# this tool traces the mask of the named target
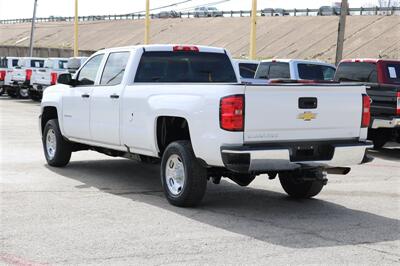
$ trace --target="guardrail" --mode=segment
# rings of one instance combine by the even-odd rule
[[[400,12],[400,7],[396,7],[371,7],[349,8],[349,15],[395,15]],[[133,13],[131,14],[100,15],[84,16],[79,16],[78,19],[81,22],[90,21],[113,20],[127,20],[144,19],[146,14],[138,13]],[[315,16],[319,14],[319,9],[310,9],[281,9],[278,13],[293,16]],[[242,17],[251,15],[251,11],[220,11],[217,13],[212,14],[209,16],[221,15],[224,17]],[[35,22],[41,23],[42,22],[70,22],[74,21],[74,17],[40,17],[35,19]],[[32,22],[32,18],[25,18],[21,19],[14,19],[0,20],[0,24],[7,24],[28,23]],[[190,18],[197,17],[197,12],[178,12],[175,18]],[[275,12],[271,10],[266,11],[258,10],[257,13],[258,16],[273,16]],[[158,14],[150,14],[151,18],[158,18]]]

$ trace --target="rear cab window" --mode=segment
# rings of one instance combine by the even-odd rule
[[[340,64],[336,72],[334,80],[338,82],[358,82],[373,83],[377,83],[378,81],[377,67],[376,63],[366,62],[344,62]]]
[[[240,75],[242,78],[254,78],[258,65],[259,64],[245,63],[239,63],[239,67]]]
[[[283,62],[261,62],[257,70],[255,78],[258,79],[290,79],[290,68],[289,63]]]
[[[30,67],[37,68],[43,68],[44,66],[44,60],[30,60]]]
[[[143,53],[137,71],[135,78],[135,83],[183,83],[237,83],[237,78],[230,58],[224,53],[201,52],[193,51],[176,51],[172,52],[166,51],[148,51]]]
[[[335,79],[334,78],[334,77],[336,69],[333,67],[325,65],[315,64],[304,63],[300,63],[296,66],[298,67],[299,78],[305,80],[327,81]]]

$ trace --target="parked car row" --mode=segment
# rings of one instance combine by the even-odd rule
[[[219,10],[215,7],[205,6],[207,7],[198,7],[194,9],[194,18],[207,17],[223,17],[223,12]],[[325,16],[340,15],[341,11],[340,6],[321,6],[316,14],[319,16]],[[288,16],[291,14],[284,9],[280,8],[265,8],[261,10],[261,16]],[[177,18],[181,17],[180,13],[171,9],[170,11],[163,11],[153,16],[156,18]]]
[[[241,76],[242,83],[257,84],[294,82],[307,83],[322,83],[361,84],[366,86],[367,92],[371,99],[371,121],[368,132],[368,139],[373,141],[375,150],[382,148],[387,142],[392,140],[400,143],[400,60],[368,59],[354,59],[341,61],[337,68],[333,65],[319,61],[288,59],[272,59],[259,62],[251,60],[236,60],[235,64]]]
[[[1,89],[0,94],[6,93],[13,98],[30,98],[36,101],[41,100],[43,92],[48,86],[55,85],[57,82],[58,76],[62,73],[72,72],[76,71],[87,58],[86,57],[74,58],[50,58],[28,57],[19,58],[15,57],[2,57],[0,60],[0,85]]]

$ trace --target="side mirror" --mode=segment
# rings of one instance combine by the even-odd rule
[[[76,81],[73,79],[71,74],[69,73],[62,73],[64,74],[60,74],[58,77],[57,83],[59,84],[63,84],[67,85],[74,86],[76,85]]]

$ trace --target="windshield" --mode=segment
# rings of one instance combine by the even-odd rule
[[[233,66],[229,58],[226,54],[222,53],[190,52],[183,51],[185,52],[144,52],[140,61],[135,79],[135,82],[159,82],[170,83],[177,82],[200,83],[236,83],[237,80]]]
[[[298,66],[299,77],[300,79],[309,80],[326,81],[333,80],[335,72],[335,68],[330,66],[321,65],[315,64],[311,64],[300,63]]]

